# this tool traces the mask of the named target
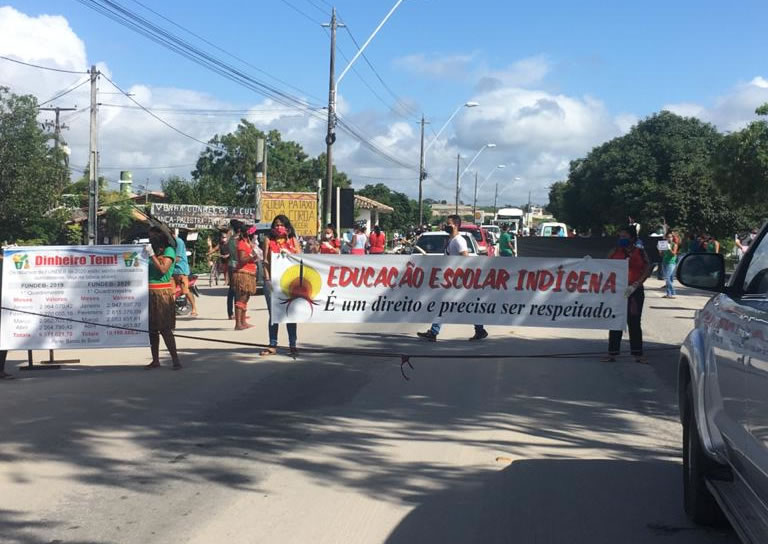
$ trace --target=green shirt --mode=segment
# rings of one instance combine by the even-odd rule
[[[169,246],[165,250],[162,255],[171,259],[172,263],[167,272],[163,275],[151,259],[149,263],[149,283],[152,284],[170,283],[173,273],[174,267],[173,263],[175,262],[176,254],[175,249]]]
[[[507,232],[502,232],[502,233],[499,239],[499,251],[501,256],[514,256],[514,253],[510,246],[513,239],[511,235]]]
[[[677,245],[673,243],[670,243],[670,249],[663,251],[662,256],[662,260],[663,264],[676,264],[677,256],[673,251],[673,249],[677,249]]]

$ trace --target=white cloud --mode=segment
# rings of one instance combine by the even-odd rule
[[[472,66],[476,61],[477,54],[430,55],[419,53],[402,57],[394,61],[394,65],[417,75],[439,78],[454,79],[464,79],[471,70]]]
[[[545,56],[541,55],[519,60],[502,70],[496,71],[491,71],[481,76],[476,87],[478,92],[485,92],[504,87],[526,87],[540,83],[551,71],[551,64]]]
[[[708,106],[699,104],[688,103],[667,105],[662,108],[686,116],[694,116],[713,124],[723,131],[732,131],[739,130],[756,119],[755,109],[764,103],[768,102],[768,80],[761,76],[757,76],[747,83],[741,83],[734,86]]]

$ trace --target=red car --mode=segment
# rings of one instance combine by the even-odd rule
[[[462,224],[459,229],[461,232],[465,232],[471,234],[477,242],[480,255],[494,256],[495,251],[494,245],[490,242],[490,238],[487,232],[476,225],[472,224]]]

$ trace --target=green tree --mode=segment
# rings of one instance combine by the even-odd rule
[[[640,122],[627,134],[596,147],[584,158],[572,161],[568,178],[564,184],[555,184],[549,193],[553,200],[550,205],[556,216],[580,230],[604,231],[607,226],[625,223],[630,217],[649,227],[664,223],[679,228],[709,231],[719,235],[728,234],[737,222],[737,211],[714,182],[712,167],[713,150],[717,148],[723,138],[713,126],[694,118],[684,118],[663,110]]]
[[[726,135],[717,147],[713,160],[714,173],[717,184],[732,202],[746,206],[749,211],[748,215],[761,215],[768,207],[768,197],[765,192],[768,188],[768,122],[762,119],[753,122],[743,129]],[[768,115],[768,103],[756,108],[756,113],[761,116]]]
[[[0,240],[37,239],[47,243],[54,237],[51,232],[53,217],[45,215],[55,207],[65,184],[61,174],[65,164],[65,154],[60,150],[56,150],[49,145],[49,137],[40,127],[37,121],[37,100],[34,96],[13,94],[7,87],[0,87],[0,196]],[[60,224],[53,230],[58,233]]]
[[[134,223],[134,207],[128,202],[123,201],[108,207],[105,212],[106,220],[106,227],[107,233],[113,243],[121,243],[123,231],[127,230]]]
[[[381,214],[379,217],[379,223],[385,231],[391,232],[396,231],[404,232],[410,228],[419,225],[418,210],[418,202],[401,192],[393,191],[384,184],[380,183],[375,185],[367,185],[356,193],[364,196],[373,199],[394,209],[393,214]],[[431,205],[424,202],[423,208],[424,218],[431,218]]]
[[[326,159],[324,154],[311,159],[297,142],[283,140],[278,130],[273,130],[266,134],[247,120],[242,120],[234,132],[221,136],[217,135],[209,141],[211,147],[202,152],[192,173],[192,180],[169,179],[162,186],[172,202],[195,204],[241,205],[253,202],[257,170],[257,140],[264,137],[267,147],[267,186],[269,191],[293,191],[314,192],[317,188],[317,179],[325,179]],[[349,187],[349,180],[345,174],[337,171],[334,166],[334,186]]]

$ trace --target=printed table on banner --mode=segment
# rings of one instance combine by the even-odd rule
[[[148,260],[142,246],[131,245],[113,246],[60,246],[18,247],[5,249],[2,282],[2,309],[0,313],[0,348],[10,350],[103,348],[148,345],[148,335],[144,333],[100,326],[95,324],[143,330],[148,330]],[[88,322],[93,324],[76,323],[65,319]]]
[[[275,257],[272,264],[272,318],[274,322],[329,323],[355,322],[362,323],[408,322],[415,323],[454,323],[619,330],[624,328],[626,319],[627,262],[620,260],[462,257],[438,256],[406,256],[289,255]]]

